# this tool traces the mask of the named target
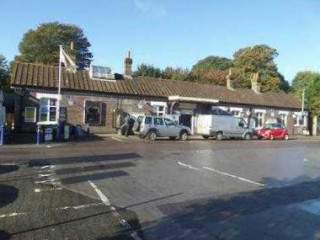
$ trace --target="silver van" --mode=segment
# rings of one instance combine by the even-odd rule
[[[191,135],[191,129],[185,126],[178,125],[175,123],[169,118],[157,116],[139,116],[133,128],[134,132],[144,138],[146,138],[153,141],[158,137],[168,137],[173,140],[174,139],[178,138],[181,140],[187,140],[189,135]]]
[[[222,140],[224,138],[241,138],[246,140],[250,140],[254,133],[253,129],[249,128],[247,124],[243,118],[237,117],[230,115],[226,115],[198,114],[197,117],[197,134],[202,135],[202,137],[206,139],[210,137],[214,137],[218,140]]]

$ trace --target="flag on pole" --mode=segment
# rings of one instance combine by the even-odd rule
[[[69,55],[65,52],[62,46],[60,48],[60,63],[64,63],[64,66],[69,70],[70,70],[74,72],[76,71],[76,65]]]

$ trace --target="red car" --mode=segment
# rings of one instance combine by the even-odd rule
[[[268,124],[261,129],[257,130],[255,130],[255,134],[258,138],[259,139],[269,139],[267,140],[282,139],[287,140],[289,139],[288,130],[280,123],[271,123],[273,124]]]

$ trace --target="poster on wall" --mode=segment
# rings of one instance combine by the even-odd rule
[[[67,120],[67,108],[65,107],[60,107],[59,121],[62,122],[66,122]]]
[[[25,110],[25,122],[34,123],[36,122],[36,107],[26,107]]]
[[[53,139],[53,128],[52,127],[48,127],[46,128],[45,129],[45,141],[52,141]]]

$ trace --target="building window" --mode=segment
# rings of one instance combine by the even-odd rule
[[[55,124],[57,121],[57,101],[59,101],[55,98],[50,98],[42,97],[44,98],[40,98],[40,107],[39,118],[39,122],[43,124],[47,123],[50,124]]]
[[[85,101],[85,123],[91,125],[101,125],[102,111],[102,102],[90,101]]]
[[[282,125],[287,126],[287,115],[285,114],[280,114],[280,120]]]
[[[241,117],[241,112],[239,111],[231,111],[232,114],[237,117]]]
[[[260,112],[258,112],[254,115],[256,115],[257,121],[257,127],[263,127],[264,121],[264,113]]]
[[[25,107],[25,122],[34,123],[36,122],[36,107]]]
[[[154,112],[157,116],[164,116],[165,114],[165,108],[166,110],[165,106],[153,106]]]

